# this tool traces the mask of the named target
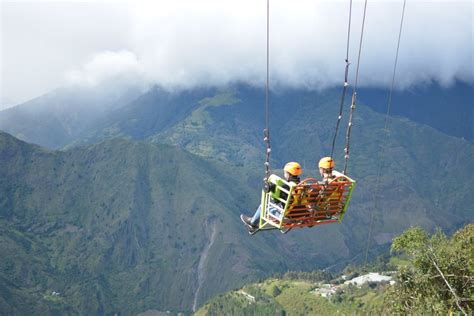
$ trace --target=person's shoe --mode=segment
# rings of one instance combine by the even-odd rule
[[[250,230],[248,231],[258,229],[258,225],[253,225],[251,222],[251,217],[246,216],[242,214],[241,213],[240,217],[242,221],[247,227]]]
[[[257,226],[253,226],[248,229],[248,233],[251,235],[253,235],[259,231],[259,228]]]

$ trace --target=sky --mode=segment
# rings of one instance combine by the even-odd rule
[[[266,72],[266,0],[261,0],[139,1],[80,1],[68,0],[44,1],[0,0],[1,31],[0,44],[0,109],[23,102],[62,86],[82,86],[93,87],[105,81],[116,82],[118,88],[129,85],[149,86],[155,84],[172,89],[207,85],[218,86],[240,81],[263,86]],[[270,86],[274,89],[281,87],[299,87],[318,89],[343,85],[349,9],[349,0],[270,0]],[[395,85],[399,90],[435,82],[448,87],[457,80],[474,84],[473,55],[474,4],[472,0],[463,1],[449,0],[441,1],[407,0]],[[368,0],[360,64],[358,86],[389,87],[391,81],[403,0]],[[354,83],[361,30],[364,1],[353,0],[349,53],[350,69],[350,83]]]

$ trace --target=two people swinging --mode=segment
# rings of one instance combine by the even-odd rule
[[[271,192],[272,197],[267,210],[270,213],[275,216],[283,216],[280,211],[285,208],[282,201],[288,200],[288,193],[290,190],[290,185],[295,186],[301,182],[300,177],[302,173],[302,169],[300,164],[296,162],[288,162],[284,167],[284,180],[274,174],[271,175],[264,186],[264,192]],[[333,174],[333,170],[335,165],[334,160],[330,157],[325,157],[320,160],[318,165],[320,174],[322,178],[322,183],[330,183],[335,177]],[[252,236],[259,229],[260,215],[262,212],[262,204],[257,209],[252,217],[241,214],[240,217]]]

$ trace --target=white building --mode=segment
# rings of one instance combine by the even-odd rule
[[[375,282],[377,283],[386,281],[387,282],[391,282],[389,283],[394,285],[395,281],[393,281],[391,276],[387,276],[376,273],[371,272],[371,273],[354,278],[350,280],[345,281],[344,284],[347,285],[352,284],[360,287],[361,286],[366,283],[371,282]]]

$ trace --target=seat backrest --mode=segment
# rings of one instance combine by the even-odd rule
[[[294,188],[297,184],[293,182],[288,182],[273,173],[268,180],[271,183],[275,185],[275,190],[268,192],[262,192],[262,199],[261,203],[262,207],[262,214],[261,218],[266,217],[267,211],[270,206],[277,209],[280,214],[283,215],[288,206],[291,204],[293,197],[292,193]],[[286,198],[281,197],[283,191]]]
[[[270,196],[275,200],[284,204],[285,204],[291,199],[289,199],[291,192],[291,187],[295,185],[296,184],[292,182],[288,182],[278,176],[274,174],[273,174],[269,177],[268,181],[273,184],[275,185],[275,190],[272,192],[270,192]],[[288,197],[286,200],[281,199],[281,192],[285,192]]]
[[[347,208],[353,189],[355,185],[355,181],[346,176],[338,172],[334,172],[335,178],[327,183],[320,182],[312,178],[304,180],[292,189],[292,193],[293,198],[286,209],[284,217],[289,220],[300,220],[310,218],[317,220],[327,218],[341,220]]]

